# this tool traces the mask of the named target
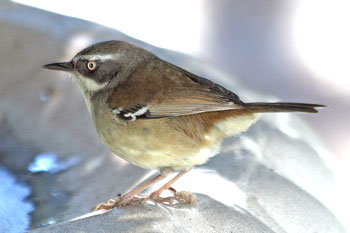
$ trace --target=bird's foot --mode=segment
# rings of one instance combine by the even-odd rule
[[[91,211],[104,210],[109,210],[115,207],[116,200],[115,199],[111,199],[106,202],[108,203],[101,203],[91,209]]]
[[[197,198],[195,195],[189,192],[185,191],[181,191],[179,192],[174,189],[175,188],[169,187],[171,188],[167,189],[173,193],[173,196],[167,197],[160,197],[161,191],[158,190],[154,192],[147,198],[155,202],[166,204],[173,204],[176,202],[186,204],[193,204],[196,202]]]
[[[115,207],[119,207],[129,205],[145,204],[147,200],[146,199],[148,198],[140,195],[136,195],[131,198],[127,197],[128,196],[123,196],[120,194],[119,193],[115,199],[111,199],[106,203],[102,203],[93,208],[92,207],[92,211],[103,210],[109,210],[114,208]]]
[[[197,197],[195,195],[188,191],[179,191],[181,192],[176,192],[175,196],[176,200],[177,200],[181,203],[188,204],[193,204],[197,201]]]
[[[198,198],[193,194],[187,191],[183,191],[177,192],[174,188],[170,187],[168,190],[172,192],[174,196],[165,197],[161,197],[162,190],[158,190],[150,194],[148,197],[140,195],[135,195],[131,198],[127,195],[123,195],[123,196],[119,194],[115,199],[111,199],[106,203],[102,203],[93,208],[92,207],[92,211],[101,210],[109,210],[115,208],[113,207],[118,207],[130,205],[136,205],[140,204],[145,205],[149,201],[160,203],[168,205],[171,205],[177,202],[185,204],[194,204]]]

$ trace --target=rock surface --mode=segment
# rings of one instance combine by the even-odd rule
[[[235,232],[239,233],[266,232],[273,232],[266,226],[249,213],[238,207],[236,209],[228,207],[206,196],[200,195],[199,200],[193,207],[183,206],[184,205],[170,207],[162,205],[131,206],[115,209],[107,213],[96,216],[63,223],[46,228],[39,229],[34,231],[35,233],[46,232],[60,233],[64,232],[68,233],[72,232],[94,232],[98,233],[111,232],[179,232]]]

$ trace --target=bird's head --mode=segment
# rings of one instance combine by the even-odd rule
[[[67,62],[53,63],[45,65],[44,68],[54,70],[65,71],[71,73],[76,80],[79,86],[85,95],[86,96],[91,96],[96,92],[117,86],[121,83],[139,66],[146,63],[150,59],[156,57],[151,52],[124,41],[117,41],[113,40],[99,43],[90,46],[84,49],[74,56],[71,61]]]

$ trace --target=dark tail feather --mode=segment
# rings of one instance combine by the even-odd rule
[[[316,107],[317,108],[327,107],[324,105],[315,104],[297,103],[282,102],[272,103],[256,102],[254,103],[245,103],[244,106],[245,108],[253,110],[255,112],[300,112],[313,113],[317,113]]]

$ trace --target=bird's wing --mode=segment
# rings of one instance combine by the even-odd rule
[[[207,112],[235,109],[241,109],[244,104],[237,95],[221,86],[204,78],[199,77],[176,66],[159,59],[154,59],[146,65],[137,69],[129,76],[125,82],[118,85],[111,93],[107,101],[109,107],[114,114],[124,119],[135,120],[139,118],[153,118],[170,117]]]

